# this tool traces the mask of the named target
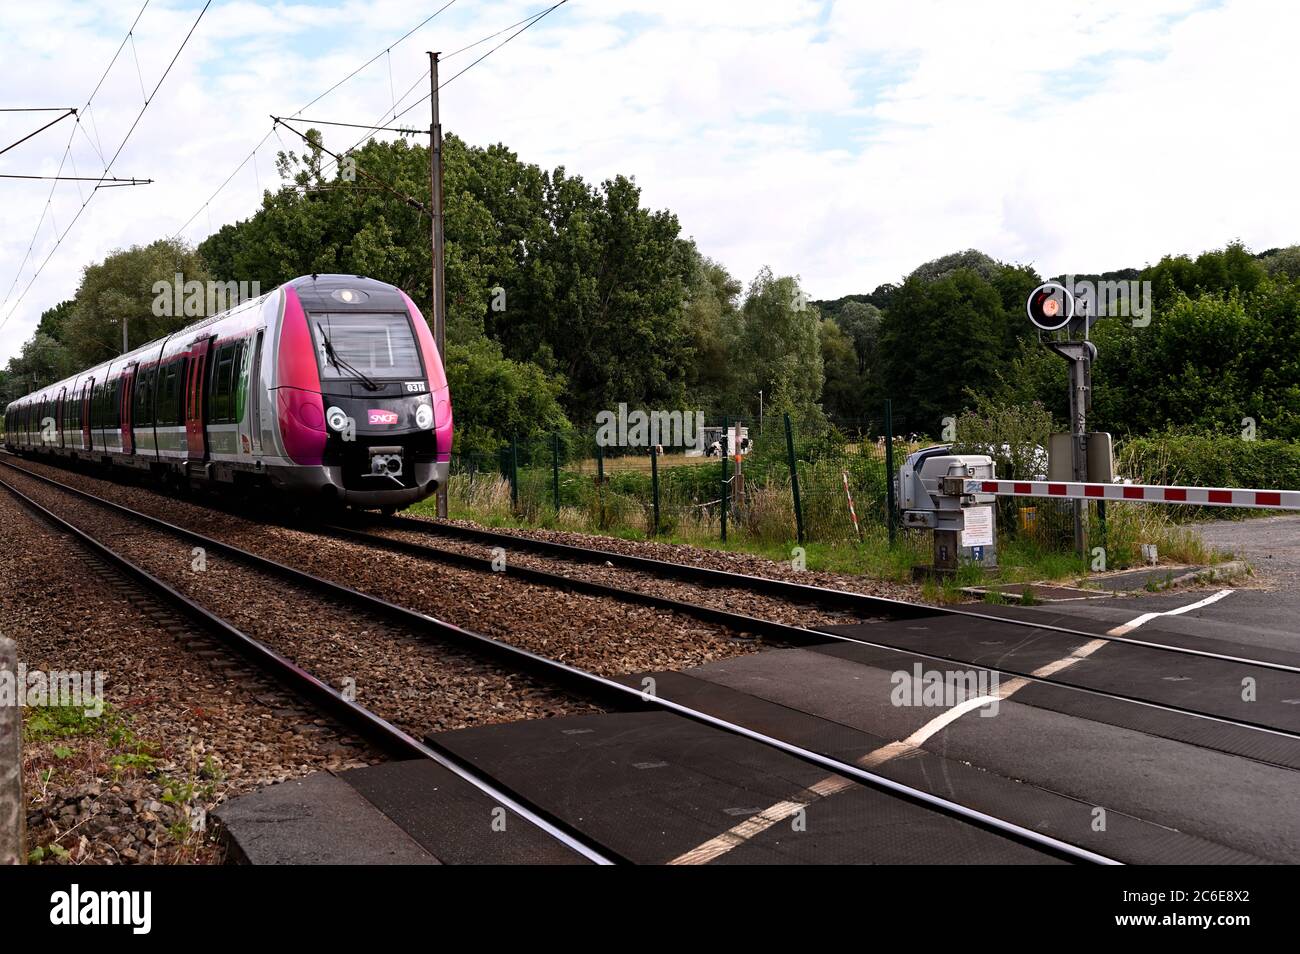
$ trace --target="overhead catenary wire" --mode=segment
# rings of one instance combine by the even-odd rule
[[[562,1],[540,10],[458,49],[442,57],[442,62],[475,48],[521,26],[527,29],[568,0]],[[234,169],[200,207],[172,234],[172,238],[178,237],[193,221],[228,185],[249,161],[255,162],[257,154],[271,137],[276,128],[274,122],[272,128]],[[452,4],[447,3],[398,40],[363,64],[350,74],[287,118],[299,122],[302,113],[362,70],[390,52],[392,48],[406,39]],[[374,132],[391,131],[406,133],[405,129],[385,126],[384,122],[390,111],[387,107],[380,119],[371,125],[317,121],[321,125],[353,126],[367,130],[368,133],[341,154],[346,155],[362,145]],[[393,122],[430,97],[429,93],[398,113],[396,108],[428,78],[428,69],[392,104]],[[444,86],[517,36],[522,29],[439,86]],[[322,171],[337,163],[336,153],[326,151],[331,158],[331,163],[326,163]],[[428,130],[417,130],[424,134]]]
[[[565,4],[569,0],[561,0],[535,15],[520,22],[525,24],[500,43],[490,49],[461,70],[439,84],[438,89],[441,90],[510,42],[554,11]],[[427,93],[393,117],[393,122],[424,102],[430,99],[432,93]],[[490,37],[478,42],[485,42]],[[500,35],[503,30],[493,36]]]
[[[517,27],[523,27],[448,79],[438,84],[440,90],[472,68],[568,1],[560,0],[558,2],[479,39],[440,58],[440,62],[445,62],[453,57],[483,44]],[[376,124],[362,127],[370,131],[342,153],[346,155],[358,148],[369,139],[371,133],[388,129],[382,118]],[[428,93],[405,108],[399,113],[395,112],[391,121],[393,122],[430,98],[432,94]],[[426,69],[397,102],[402,101],[428,78],[430,71]],[[335,125],[353,125],[351,124],[335,123]]]
[[[427,206],[418,200],[404,193],[380,179],[357,167],[357,171],[378,186],[424,214],[430,214]],[[317,148],[334,158],[336,162],[341,162],[342,157],[338,154],[331,152],[318,142],[311,139],[291,126],[282,118],[272,116],[274,123],[280,125],[296,135],[310,146]]]
[[[8,303],[30,257],[44,221],[51,208],[53,196],[57,186],[56,181],[52,186],[41,214],[35,227],[28,248],[9,288],[0,304],[0,310]],[[90,115],[90,106],[125,46],[130,34],[139,23],[151,0],[145,0],[127,33],[87,99],[80,112]],[[74,128],[70,133],[57,173],[61,174],[70,152],[76,129],[81,123],[78,115]]]
[[[393,42],[292,114],[290,118],[296,117],[350,80],[425,26],[440,14],[453,5],[457,0],[449,0],[397,40]],[[193,221],[219,195],[250,160],[255,160],[256,155],[271,137],[275,129],[274,123],[271,131],[267,132],[251,151],[231,172],[205,201],[171,236],[175,240]]]
[[[104,170],[104,176],[97,181],[102,184],[152,102],[211,5],[212,0],[207,0],[150,94],[145,98],[145,102]],[[61,234],[55,244],[27,284],[9,312],[0,321],[1,329],[17,310],[27,294],[98,191],[100,186],[98,183],[89,196],[84,200],[71,221]]]
[[[117,177],[93,176],[84,177],[78,176],[57,176],[14,174],[0,174],[0,179],[45,180],[84,182],[112,183],[133,185],[152,184],[155,180],[124,177],[122,178]]]
[[[0,150],[0,155],[29,140],[40,133],[50,128],[70,116],[75,116],[77,112],[75,108],[69,108],[63,114],[16,141]]]

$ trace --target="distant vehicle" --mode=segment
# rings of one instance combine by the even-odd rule
[[[170,485],[204,484],[286,494],[305,502],[325,502],[390,512],[433,494],[447,479],[453,431],[452,408],[443,364],[426,321],[406,293],[393,286],[358,276],[320,275],[299,277],[263,295],[16,400],[5,408],[5,446],[15,453],[107,465],[112,473],[149,472]]]

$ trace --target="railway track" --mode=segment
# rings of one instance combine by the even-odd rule
[[[1263,733],[1282,742],[1295,742],[1279,759],[1262,759],[1300,769],[1300,733],[1288,726],[1228,717],[1219,713],[1164,703],[1128,693],[1103,691],[1080,684],[1034,674],[1028,666],[1013,668],[996,666],[957,655],[922,651],[914,647],[836,632],[814,626],[804,627],[718,608],[515,563],[366,532],[342,526],[324,526],[321,530],[355,544],[489,573],[497,573],[529,583],[558,588],[679,613],[742,632],[750,632],[788,646],[808,646],[836,642],[894,651],[902,657],[914,657],[937,663],[973,665],[1006,679],[1023,679],[1068,693],[1116,702],[1217,725]],[[1300,673],[1300,668],[1274,662],[1111,638],[1060,627],[1040,627],[1029,622],[998,619],[1002,623],[1077,639],[1102,640],[1122,645],[1140,645],[1166,652],[1214,660],[1228,667],[1246,666],[1288,674]],[[1261,759],[1262,753],[1248,746],[1235,746],[1220,739],[1214,749]],[[989,619],[979,614],[960,614],[968,618]],[[1196,741],[1194,737],[1178,736],[1187,741]]]
[[[539,585],[679,614],[734,632],[755,634],[778,646],[816,646],[832,642],[897,652],[900,668],[907,668],[916,659],[948,666],[973,666],[1004,680],[1024,680],[1086,702],[1118,703],[1121,707],[1089,712],[1094,720],[1149,729],[1166,714],[1184,722],[1159,724],[1161,735],[1228,753],[1300,769],[1300,733],[1294,725],[1233,716],[1229,713],[1180,705],[1127,692],[1100,689],[1069,678],[1037,674],[1032,664],[989,663],[955,652],[922,649],[899,640],[887,641],[886,629],[875,630],[872,636],[849,635],[819,626],[802,626],[593,580],[552,570],[372,533],[341,525],[312,525],[312,531],[325,533],[351,544]],[[1112,642],[1121,646],[1135,646],[1217,662],[1232,679],[1272,671],[1289,675],[1300,672],[1300,668],[1268,660],[1261,660],[1176,647],[999,617],[997,623],[1045,634],[1039,638]],[[928,611],[931,618],[990,621],[984,614],[884,599],[884,604],[908,607],[905,619],[925,619],[920,610]],[[644,558],[544,542],[548,552],[563,554],[580,551],[582,562],[594,562],[605,556],[626,558],[639,567]],[[441,540],[443,525],[407,518],[380,521],[381,526],[411,527]],[[881,598],[797,584],[783,584],[799,594],[807,590],[873,601]],[[779,581],[707,569],[713,580],[746,580],[761,584]],[[99,498],[42,475],[16,468],[71,492]],[[647,561],[671,575],[679,568],[675,564]],[[508,536],[487,531],[486,541],[499,545]],[[1071,703],[1062,711],[1078,711],[1078,703]]]
[[[451,645],[613,709],[663,711],[776,751],[876,791],[1038,851],[1045,857],[1083,863],[1116,864],[1114,859],[1028,827],[968,807],[837,758],[487,636],[279,562],[116,503],[3,461],[6,467],[148,530],[165,533],[223,556],[240,565],[312,591],[325,598],[383,618],[432,640]],[[491,779],[483,777],[427,739],[423,742],[353,701],[307,670],[235,627],[210,607],[204,606],[57,515],[8,482],[0,481],[4,488],[164,598],[238,650],[319,705],[395,753],[434,759],[592,862],[605,863],[621,860],[588,841],[580,832],[533,807],[522,793],[506,791]]]
[[[434,748],[344,694],[329,683],[236,626],[223,615],[197,601],[125,555],[69,521],[2,478],[0,486],[42,520],[59,531],[68,534],[95,559],[111,567],[165,605],[212,636],[216,643],[267,675],[330,718],[350,727],[387,754],[399,758],[426,758],[437,763],[525,821],[532,824],[586,860],[601,865],[621,861],[562,822],[521,800],[483,773]]]
[[[608,564],[659,579],[674,579],[709,587],[745,590],[797,604],[850,614],[859,619],[917,619],[943,617],[986,621],[992,617],[1008,625],[1147,648],[1156,650],[1243,664],[1300,675],[1300,665],[1272,660],[1214,652],[1117,635],[1101,634],[1060,625],[999,616],[957,607],[926,604],[748,574],[536,539],[527,536],[408,517],[395,516],[368,520],[369,526],[433,537],[459,539],[489,547],[535,553],[540,556],[571,564]],[[351,526],[325,525],[330,532],[362,533]],[[366,542],[378,545],[379,534],[364,534]],[[425,555],[436,556],[432,547]]]

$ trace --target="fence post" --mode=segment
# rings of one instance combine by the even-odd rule
[[[558,432],[553,432],[552,438],[553,464],[553,499],[555,512],[558,515],[560,508],[560,488],[559,479],[560,457],[560,441]]]
[[[517,514],[519,509],[518,451],[517,435],[513,435],[511,439],[510,476],[512,512]]]
[[[884,404],[885,457],[887,500],[887,516],[888,538],[891,546],[895,543],[896,533],[896,507],[894,477],[892,399],[885,399]]]
[[[596,453],[597,471],[596,486],[599,514],[598,519],[600,528],[604,529],[607,523],[606,516],[604,461],[604,448],[598,436],[596,443]]]
[[[797,469],[797,464],[793,444],[792,425],[790,416],[787,412],[784,417],[788,462],[790,474],[797,533],[797,540],[801,545],[805,540],[805,536]]]
[[[660,491],[658,469],[658,447],[651,445],[651,454],[652,497],[653,503],[653,535],[657,536],[660,528]]]
[[[720,509],[720,519],[721,541],[725,543],[727,539],[727,513],[729,505],[729,449],[728,444],[729,420],[724,418],[723,423],[722,438],[720,444],[722,451],[722,475]]]

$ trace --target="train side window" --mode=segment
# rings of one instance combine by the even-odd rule
[[[160,370],[159,385],[159,396],[157,396],[157,417],[160,426],[173,426],[181,424],[181,362],[174,361],[165,368]]]
[[[173,406],[171,412],[174,417],[174,423],[182,425],[186,423],[188,402],[187,387],[192,362],[191,358],[185,357],[174,366],[174,391]]]
[[[229,423],[233,421],[233,377],[235,357],[235,345],[231,342],[218,347],[213,356],[213,368],[210,381],[210,395],[209,422],[214,423]]]
[[[155,422],[158,426],[167,426],[179,423],[175,413],[177,405],[177,372],[176,363],[165,366],[159,367],[158,371]]]
[[[151,368],[138,372],[134,395],[133,422],[136,427],[152,426],[153,422],[152,389],[153,373]]]

